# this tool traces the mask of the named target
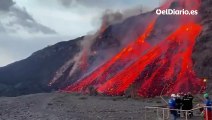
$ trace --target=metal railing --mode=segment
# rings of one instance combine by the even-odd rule
[[[170,112],[171,110],[175,111],[179,111],[185,113],[185,120],[188,120],[188,117],[189,113],[195,111],[195,110],[204,109],[206,112],[205,111],[206,115],[205,114],[206,119],[204,120],[209,120],[208,115],[208,108],[211,108],[212,110],[212,107],[206,106],[202,106],[204,107],[197,107],[193,109],[189,110],[182,110],[176,109],[172,109],[161,107],[145,107],[145,120],[149,120],[147,118],[147,110],[150,109],[156,110],[156,114],[157,116],[156,118],[161,120],[165,120],[170,119]],[[160,115],[160,110],[162,110],[161,115],[162,113],[162,118]]]

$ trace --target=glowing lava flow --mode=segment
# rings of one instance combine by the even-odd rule
[[[137,80],[138,76],[149,66],[153,66],[157,65],[158,67],[152,69],[153,72],[150,78],[141,80],[139,81],[142,82],[141,86],[137,90],[138,94],[142,96],[152,97],[153,96],[160,95],[161,91],[165,84],[170,84],[168,89],[163,92],[167,94],[171,92],[186,92],[190,91],[198,93],[201,88],[201,80],[196,77],[194,71],[192,71],[192,63],[191,59],[192,49],[194,45],[196,37],[198,36],[202,28],[197,24],[190,23],[192,24],[183,25],[176,31],[159,44],[152,48],[146,53],[143,55],[141,54],[139,58],[128,67],[125,68],[108,80],[107,77],[100,79],[97,78],[108,70],[118,59],[128,59],[132,54],[140,51],[142,53],[139,49],[132,49],[137,47],[133,45],[139,45],[137,41],[144,39],[138,39],[135,44],[129,45],[130,50],[124,49],[116,56],[84,79],[66,88],[66,91],[85,91],[87,87],[93,85],[98,84],[97,89],[98,92],[107,94],[108,95],[119,95],[124,94],[124,91]],[[148,28],[146,33],[149,33],[151,31],[153,24],[151,24]],[[144,36],[140,38],[145,38],[146,35],[142,35]],[[196,89],[190,89],[194,87]],[[145,43],[144,41],[140,43]]]
[[[201,25],[197,24],[194,19],[196,17],[190,17],[185,23],[180,25],[172,34],[168,35],[166,39],[162,40],[154,46],[148,43],[148,38],[153,30],[157,19],[155,19],[149,24],[144,32],[138,39],[134,41],[122,50],[115,56],[111,59],[82,79],[79,80],[73,84],[65,88],[64,91],[73,92],[85,92],[89,86],[95,87],[98,92],[109,95],[123,95],[133,85],[133,91],[137,93],[137,95],[148,97],[151,97],[163,94],[168,94],[180,92],[189,92],[198,93],[202,88],[203,84],[203,80],[199,79],[195,74],[193,70],[193,65],[191,57],[194,44],[196,39],[200,33],[202,29]],[[193,8],[199,8],[199,0],[194,0],[195,6],[189,6],[188,1],[183,0],[180,0],[179,3],[182,4],[181,6]],[[186,19],[190,16],[180,16],[181,19]]]
[[[66,88],[65,91],[80,91],[84,90],[89,86],[92,84],[96,84],[93,82],[97,82],[97,78],[99,77],[108,70],[113,64],[119,60],[123,60],[121,59],[128,60],[135,59],[135,56],[142,53],[142,51],[143,51],[149,48],[149,45],[146,41],[145,43],[145,39],[150,33],[153,28],[155,21],[155,20],[150,23],[150,24],[147,28],[145,32],[135,41],[129,45],[129,46],[125,48],[119,53],[110,60],[107,62],[102,66],[97,69],[88,76],[76,83]]]
[[[163,52],[159,54],[159,60],[155,61],[157,62],[153,62],[152,67],[155,63],[159,67],[156,67],[150,78],[146,79],[145,79],[138,92],[141,95],[150,97],[161,94],[161,90],[165,87],[165,84],[169,84],[169,88],[165,90],[163,94],[167,94],[181,92],[187,92],[192,91],[193,93],[197,93],[201,90],[202,84],[202,80],[197,78],[197,77],[192,69],[192,63],[191,56],[196,37],[198,36],[201,31],[202,27],[200,25],[191,23],[191,24],[184,25],[177,30],[176,32],[171,35],[163,42],[158,45],[162,47],[163,48]]]

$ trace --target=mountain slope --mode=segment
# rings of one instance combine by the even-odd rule
[[[66,42],[62,42],[52,46],[50,46],[34,53],[29,57],[23,60],[16,62],[4,67],[0,68],[0,96],[15,96],[34,93],[44,92],[48,92],[52,90],[58,90],[58,88],[64,87],[68,85],[68,83],[76,81],[82,72],[76,71],[75,75],[73,76],[67,81],[67,77],[70,71],[75,63],[74,62],[68,63],[82,50],[81,43],[83,37],[72,40]],[[144,32],[142,28],[146,26],[146,21],[152,18],[152,14],[146,13],[140,15],[131,17],[127,19],[121,23],[109,26],[104,32],[98,35],[95,39],[91,49],[93,51],[97,51],[101,54],[94,56],[89,55],[88,59],[93,59],[87,62],[90,62],[90,66],[96,66],[99,60],[104,61],[108,59],[109,57],[114,55],[124,46],[132,39],[136,38],[140,32]],[[62,71],[62,75],[56,83],[50,87],[48,85],[55,76],[55,75],[62,67],[67,68]],[[138,24],[143,27],[137,27]],[[107,56],[104,54],[111,54]]]
[[[202,16],[202,24],[204,29],[199,37],[196,41],[195,47],[193,51],[193,58],[194,66],[195,70],[199,77],[208,79],[208,85],[209,89],[208,90],[212,88],[212,1],[210,0],[203,0],[201,10],[200,12]]]
[[[56,45],[50,46],[38,51],[34,53],[29,57],[23,60],[14,63],[4,67],[0,68],[0,96],[15,96],[24,94],[28,94],[42,92],[47,92],[51,90],[53,88],[48,87],[48,81],[57,69],[62,65],[68,60],[70,59],[80,51],[80,42],[83,38],[83,37],[73,40],[69,40],[71,41],[57,43]]]
[[[16,96],[26,94],[36,93],[43,92],[48,92],[54,90],[58,90],[59,88],[63,88],[79,79],[79,76],[83,75],[87,72],[83,72],[78,69],[75,71],[73,76],[69,76],[71,70],[75,63],[75,61],[69,63],[74,57],[80,53],[82,49],[81,45],[81,41],[87,40],[83,37],[72,40],[59,43],[34,53],[28,58],[0,68],[0,96]],[[144,29],[147,25],[153,18],[154,11],[131,17],[118,24],[110,25],[104,32],[99,34],[95,39],[93,45],[92,43],[91,52],[97,52],[97,54],[92,55],[88,55],[88,60],[89,68],[93,68],[101,64],[102,61],[106,61],[117,53],[125,46],[131,41],[136,39],[140,34],[144,32]],[[202,78],[208,78],[212,82],[212,56],[211,54],[212,50],[211,44],[212,35],[211,37],[212,29],[212,12],[211,1],[203,0],[201,11],[203,17],[202,22],[204,29],[201,35],[197,40],[195,47],[193,51],[193,59],[195,70],[198,76]],[[156,22],[154,33],[155,35],[148,39],[153,44],[157,42],[156,40],[164,38],[166,36],[162,36],[173,32],[173,23],[177,23],[178,20],[176,16],[160,16]],[[58,71],[62,74],[51,87],[48,85],[55,76]],[[60,69],[64,67],[67,69],[61,71]],[[155,36],[159,34],[161,36]]]

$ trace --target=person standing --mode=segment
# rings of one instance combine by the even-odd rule
[[[182,110],[189,110],[189,105],[190,101],[187,94],[184,94],[183,98],[182,99]],[[185,112],[183,112],[183,115],[186,116]]]
[[[181,113],[180,109],[181,111],[182,102],[180,94],[177,94],[176,97],[176,101],[175,99],[176,103],[176,109],[180,110],[178,111],[177,112],[179,118],[181,114]]]
[[[169,107],[171,116],[172,116],[172,120],[176,120],[177,118],[177,111],[172,109],[176,109],[176,100],[175,102],[176,95],[174,94],[172,94],[171,97],[168,102]]]
[[[188,106],[188,110],[194,109],[193,108],[193,99],[194,99],[193,95],[189,92],[188,91],[188,96],[187,96],[189,100],[188,103],[189,103]],[[193,115],[193,111],[189,111],[189,117],[191,118]]]
[[[212,120],[212,107],[211,109],[212,105],[212,102],[209,97],[208,93],[205,93],[204,96],[205,101],[204,102],[204,106],[205,106],[209,108],[205,108],[204,111],[204,119],[207,120]]]

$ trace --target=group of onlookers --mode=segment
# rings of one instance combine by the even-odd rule
[[[170,99],[169,100],[168,104],[170,109],[171,115],[173,120],[176,120],[177,118],[186,116],[186,115],[191,118],[193,115],[193,110],[192,112],[193,106],[193,100],[194,98],[190,92],[186,94],[179,93],[177,94],[172,94]],[[203,109],[203,113],[204,113],[205,120],[212,120],[212,109],[210,107],[212,106],[212,103],[210,99],[208,94],[206,94],[208,93],[204,94],[204,103],[200,105],[203,107],[205,106],[210,108],[208,108]],[[184,112],[187,110],[189,112]]]

